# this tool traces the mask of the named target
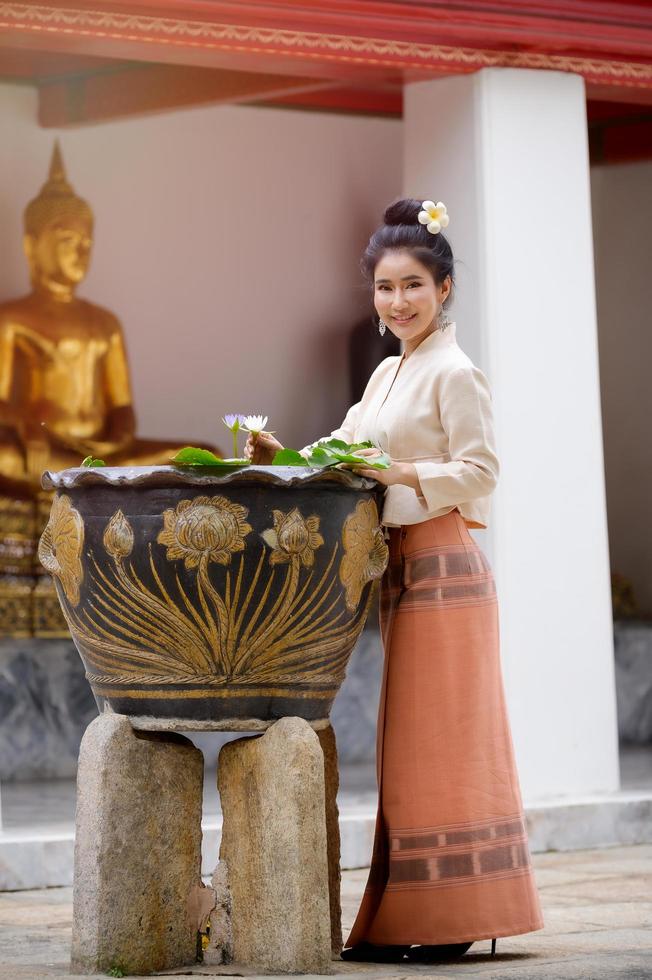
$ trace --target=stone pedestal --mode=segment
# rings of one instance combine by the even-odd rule
[[[207,965],[218,965],[231,963],[233,959],[232,905],[228,882],[228,872],[225,862],[219,861],[212,877],[211,884],[215,897],[215,905],[210,915],[210,936],[208,945],[204,952],[203,962]]]
[[[171,733],[137,733],[125,716],[104,714],[90,724],[82,741],[79,758],[75,853],[73,930],[71,970],[80,973],[108,972],[117,968],[128,974],[142,974],[195,963],[198,935],[214,904],[214,893],[202,885],[200,876],[203,755],[185,737]]]
[[[319,738],[306,721],[288,717],[277,722],[263,736],[240,739],[222,747],[218,765],[218,786],[224,811],[220,862],[225,864],[231,903],[233,961],[268,972],[317,974],[330,972],[331,942],[328,857],[327,853],[324,757]]]
[[[334,729],[330,725],[317,733],[324,757],[325,811],[327,846],[328,876],[331,934],[331,950],[334,958],[338,958],[342,948],[341,905],[341,879],[339,813],[337,802],[337,796],[339,785],[338,755]]]

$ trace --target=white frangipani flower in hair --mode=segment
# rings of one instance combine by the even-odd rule
[[[446,207],[441,201],[436,203],[428,200],[422,203],[422,209],[418,215],[418,222],[427,226],[428,233],[437,234],[449,224],[449,218]]]
[[[257,435],[264,430],[269,418],[261,415],[248,415],[243,418],[241,422],[242,427],[254,435]]]

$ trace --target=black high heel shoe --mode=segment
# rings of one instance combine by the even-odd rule
[[[342,960],[349,961],[371,962],[382,963],[395,963],[403,961],[406,953],[411,948],[406,945],[377,945],[366,942],[361,942],[353,946],[342,950],[340,956]]]
[[[461,958],[473,944],[471,941],[467,943],[431,945],[417,945],[410,948],[407,955],[408,961],[425,963],[454,960]]]

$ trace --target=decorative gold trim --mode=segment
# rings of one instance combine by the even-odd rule
[[[338,687],[320,691],[310,690],[303,691],[291,688],[264,687],[240,691],[230,685],[227,689],[202,689],[163,690],[121,689],[123,688],[94,685],[93,689],[95,694],[105,697],[115,697],[135,699],[194,699],[250,697],[290,697],[304,700],[317,699],[332,699],[337,695]]]
[[[427,71],[455,67],[468,72],[487,67],[511,67],[554,70],[576,73],[609,84],[646,88],[652,87],[652,65],[636,62],[612,61],[574,56],[455,47],[385,39],[214,23],[108,12],[79,10],[0,2],[0,27],[45,33],[53,33],[231,51],[244,53],[279,54],[300,58]]]

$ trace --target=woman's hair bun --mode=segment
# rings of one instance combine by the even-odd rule
[[[422,209],[422,202],[412,199],[401,199],[391,204],[385,211],[383,218],[384,224],[388,226],[409,225],[417,222],[419,213]]]
[[[441,285],[448,276],[454,282],[454,259],[451,247],[443,232],[431,233],[418,219],[419,212],[423,209],[421,200],[406,198],[395,201],[384,212],[383,223],[371,236],[361,260],[363,273],[369,282],[373,283],[375,266],[387,251],[400,250],[408,250],[420,262],[429,269],[436,284]]]

